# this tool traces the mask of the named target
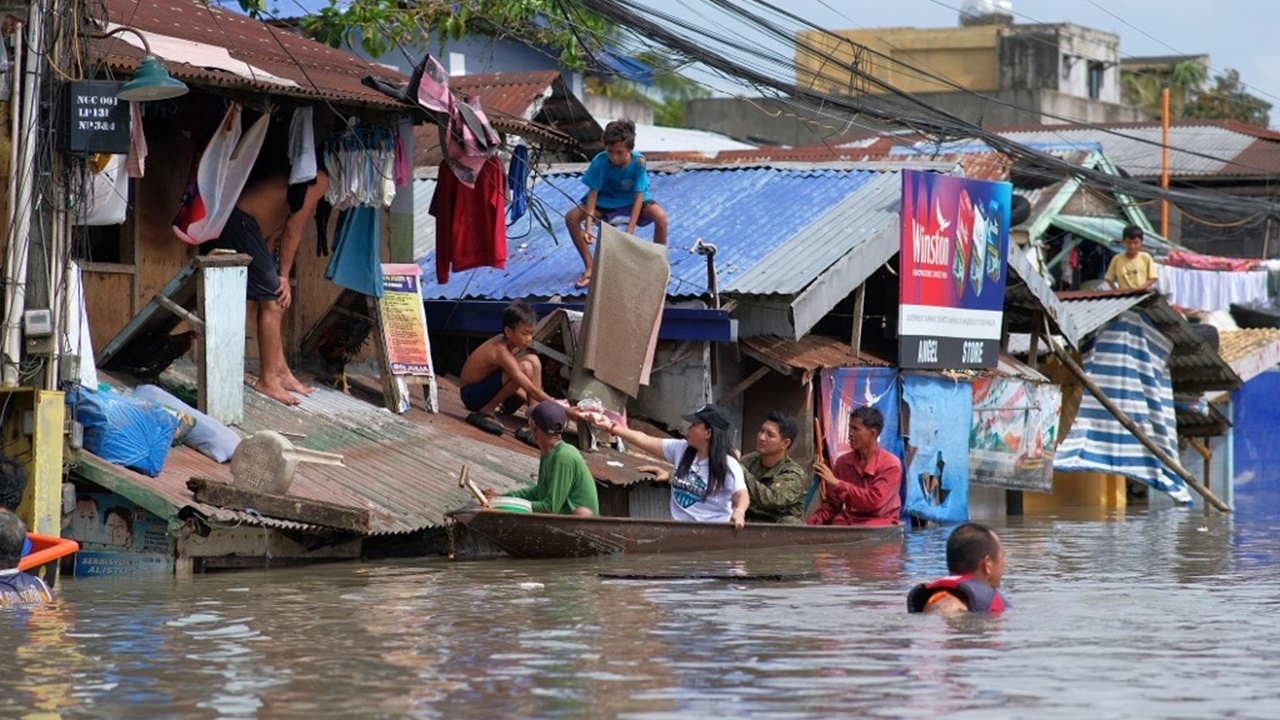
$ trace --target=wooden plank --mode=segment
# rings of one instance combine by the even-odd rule
[[[170,333],[184,319],[172,313],[153,297],[102,349],[95,359],[98,367],[104,367],[135,338],[154,332]],[[249,256],[240,254],[220,255],[196,257],[180,270],[156,295],[164,297],[179,307],[190,310],[196,306],[196,284],[193,280],[197,269],[208,267],[222,267],[236,265],[247,266],[251,260]]]
[[[348,506],[290,496],[269,494],[248,490],[213,480],[193,477],[187,483],[187,487],[194,493],[196,501],[219,507],[243,511],[252,510],[265,516],[362,533],[368,533],[370,517],[369,511]]]
[[[179,305],[165,296],[158,295],[153,298],[155,302],[165,309],[189,323],[197,332],[204,332],[204,323],[202,319]]]
[[[135,266],[121,263],[111,263],[87,261],[79,260],[78,262],[83,272],[89,272],[107,274],[134,275],[136,272]]]
[[[199,313],[204,319],[197,356],[197,408],[225,425],[239,425],[244,418],[244,392],[246,304],[242,302],[227,302],[226,298],[245,297],[247,284],[247,266],[208,265],[201,268],[197,282],[197,302]]]
[[[125,326],[133,314],[133,304],[126,299],[132,296],[133,275],[93,272],[86,269],[83,274],[86,312],[88,319],[93,349],[96,355],[112,340],[111,329]]]
[[[763,365],[742,381],[736,385],[716,400],[716,404],[724,405],[728,403],[768,374],[773,370],[769,367]]]

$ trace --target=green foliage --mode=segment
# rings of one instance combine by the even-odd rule
[[[1265,128],[1269,126],[1269,111],[1272,105],[1248,93],[1236,70],[1230,69],[1215,78],[1213,86],[1207,90],[1197,94],[1187,108],[1185,117],[1198,118],[1229,119]]]
[[[1268,128],[1270,104],[1248,93],[1236,70],[1230,69],[1215,77],[1210,86],[1208,68],[1202,63],[1195,60],[1186,60],[1175,65],[1167,72],[1147,70],[1142,72],[1122,71],[1122,98],[1124,102],[1142,107],[1154,118],[1160,118],[1162,113],[1162,90],[1167,86],[1170,90],[1170,119],[1227,119]]]
[[[301,30],[309,37],[334,47],[359,46],[375,58],[400,45],[415,52],[423,50],[429,34],[434,33],[444,42],[456,41],[469,34],[517,37],[531,44],[546,47],[560,53],[560,61],[569,69],[582,70],[589,54],[598,48],[597,38],[603,36],[606,27],[602,20],[586,12],[576,0],[473,0],[458,2],[439,0],[356,0],[341,6],[337,0],[329,0],[329,6],[300,20]],[[264,0],[239,0],[245,9]]]

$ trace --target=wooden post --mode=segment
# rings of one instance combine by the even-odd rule
[[[1038,368],[1039,337],[1038,328],[1044,324],[1043,315],[1041,311],[1038,310],[1033,313],[1030,337],[1028,359],[1028,365],[1032,368]]]
[[[1188,486],[1195,490],[1211,505],[1222,512],[1230,512],[1230,508],[1182,467],[1138,427],[1136,423],[1121,410],[1064,350],[1059,347],[1051,338],[1047,338],[1052,350],[1062,363],[1103,406],[1149,451],[1163,464],[1184,480]]]
[[[1211,477],[1211,464],[1212,452],[1207,445],[1192,438],[1188,438],[1186,443],[1202,456],[1204,464],[1204,475],[1206,487],[1212,488]],[[1205,515],[1208,516],[1209,512],[1209,508],[1206,503],[1204,510]]]
[[[244,375],[246,312],[246,304],[228,302],[228,298],[243,298],[246,292],[247,278],[247,264],[232,264],[228,262],[197,262],[197,317],[203,319],[197,357],[197,409],[226,425],[238,425],[244,418]],[[157,301],[170,299],[158,294]]]
[[[860,357],[862,331],[865,297],[865,282],[855,290],[852,324],[851,345],[851,353],[854,358]]]

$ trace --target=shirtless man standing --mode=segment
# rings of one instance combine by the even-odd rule
[[[257,329],[260,369],[256,390],[286,405],[297,405],[301,401],[291,393],[308,395],[314,390],[304,385],[293,375],[286,362],[282,329],[284,313],[292,301],[289,279],[306,221],[311,218],[329,186],[329,176],[323,168],[318,169],[315,183],[306,187],[305,195],[290,198],[287,167],[282,171],[268,174],[250,182],[243,191],[219,238],[204,244],[201,251],[224,248],[251,255],[252,261],[248,268],[247,299],[257,303]],[[278,239],[278,253],[273,254],[267,242]]]

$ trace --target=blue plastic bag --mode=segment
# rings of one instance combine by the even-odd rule
[[[151,403],[108,392],[97,392],[78,387],[65,395],[70,415],[84,427],[84,449],[108,461],[155,478],[162,469],[179,422],[174,415]]]

